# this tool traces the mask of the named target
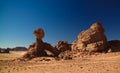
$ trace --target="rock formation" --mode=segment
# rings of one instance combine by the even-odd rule
[[[42,39],[45,36],[44,33],[43,29],[40,28],[35,30],[33,33],[34,34],[36,38],[36,42],[35,42],[31,45],[29,46],[28,51],[23,57],[24,58],[31,58],[43,56],[48,56],[48,55],[47,51],[51,52],[53,55],[53,56],[57,57],[61,59],[72,59],[74,57],[83,57],[83,56],[95,54],[95,52],[111,52],[111,51],[113,52],[120,51],[120,42],[119,40],[115,40],[107,42],[107,39],[104,33],[104,29],[102,25],[102,23],[98,22],[95,23],[91,25],[89,29],[83,31],[79,34],[77,38],[72,44],[68,44],[68,42],[66,41],[59,41],[55,47],[53,47],[48,43],[43,42]]]
[[[58,45],[54,45],[56,46],[54,47],[58,49],[60,53],[58,57],[61,59],[66,59],[64,60],[68,59],[72,59],[70,55],[71,55],[71,44],[67,44],[69,43],[66,41],[60,41],[56,44]]]
[[[10,50],[8,49],[2,49],[1,51],[0,49],[0,53],[10,53]]]
[[[83,31],[78,35],[77,40],[73,42],[72,49],[73,52],[74,50],[77,51],[75,50],[83,51],[96,52],[105,50],[107,47],[107,39],[105,35],[104,34],[104,29],[101,23],[99,22],[95,22],[97,23],[92,24],[92,26],[88,29],[84,31]]]
[[[27,51],[27,48],[25,47],[16,47],[14,48],[10,48],[10,50],[15,51]]]
[[[44,38],[44,33],[43,29],[39,28],[40,29],[36,29],[33,33],[34,34],[36,38],[36,42],[29,46],[27,54],[24,55],[24,58],[30,58],[42,56],[47,56],[47,54],[45,50],[47,50],[51,52],[51,54],[52,52],[54,56],[58,56],[59,52],[58,50],[54,48],[49,44],[42,41],[43,36]]]
[[[108,46],[107,44],[108,52],[120,52],[120,40],[110,40],[112,41],[108,41]]]
[[[60,41],[56,44],[58,45],[55,45],[55,49],[56,48],[60,51],[58,52],[63,52],[67,50],[71,50],[71,44],[67,44],[69,43],[66,41]]]

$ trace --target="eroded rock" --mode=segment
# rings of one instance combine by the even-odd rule
[[[120,40],[110,40],[112,41],[108,41],[108,47],[107,45],[108,51],[109,52],[120,52]]]
[[[59,52],[56,48],[54,48],[48,43],[43,42],[42,39],[44,37],[44,33],[43,29],[39,28],[40,29],[36,29],[33,33],[34,34],[36,38],[36,42],[29,46],[28,51],[23,57],[26,58],[31,58],[43,56],[48,56],[48,55],[45,50],[50,51],[53,55],[54,56],[58,56]]]
[[[107,45],[107,39],[105,35],[104,34],[104,29],[102,25],[102,23],[98,22],[93,24],[92,25],[89,29],[88,29],[84,31],[83,31],[78,35],[77,40],[73,42],[72,48],[73,52],[74,50],[87,51],[93,52],[104,51],[102,50],[106,49]]]
[[[72,59],[71,54],[71,45],[70,43],[69,45],[67,41],[59,41],[55,46],[56,50],[57,48],[60,53],[58,56],[60,59],[69,60],[67,59]]]
[[[67,44],[69,43],[66,41],[59,41],[55,46],[55,48],[59,50],[61,52],[63,52],[67,50],[71,50],[71,44]]]

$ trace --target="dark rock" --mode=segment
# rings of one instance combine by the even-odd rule
[[[27,51],[27,48],[25,47],[16,47],[11,50],[13,51]]]
[[[63,52],[67,50],[71,50],[71,44],[67,44],[69,43],[66,41],[60,41],[56,44],[58,45],[55,45],[55,48],[59,50],[59,52]]]
[[[108,41],[108,46],[107,44],[108,52],[120,52],[120,40],[110,40],[112,41]]]
[[[53,55],[54,56],[58,56],[59,52],[56,48],[54,48],[49,44],[42,41],[43,36],[44,38],[44,33],[43,29],[39,28],[40,29],[37,29],[33,32],[36,38],[36,42],[29,46],[28,51],[23,57],[26,58],[33,58],[43,56],[48,56],[48,55],[45,50],[50,51]]]
[[[8,49],[3,49],[2,48],[1,53],[10,53],[10,50]]]
[[[67,60],[72,59],[71,52],[71,44],[67,44],[69,43],[66,41],[60,41],[56,44],[58,45],[55,45],[55,48],[59,50],[58,51],[61,53],[57,56],[61,59]]]

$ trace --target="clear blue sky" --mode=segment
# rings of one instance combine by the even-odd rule
[[[35,41],[35,38],[33,34],[32,33],[34,29],[39,28],[43,28],[45,32],[45,37],[43,40],[53,45],[54,45],[60,40],[68,40],[70,44],[71,43],[75,40],[77,36],[81,31],[86,29],[93,23],[97,21],[101,21],[102,22],[106,32],[105,33],[108,39],[109,40],[116,39],[120,40],[120,0],[0,0],[0,47],[6,48],[7,47],[24,46],[28,47],[31,43]]]

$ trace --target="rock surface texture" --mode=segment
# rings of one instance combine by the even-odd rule
[[[71,54],[71,44],[67,44],[69,43],[66,41],[60,41],[56,44],[58,45],[55,45],[55,49],[56,47],[59,51],[61,53],[57,56],[61,59],[66,59],[64,60],[72,59],[71,56],[72,52]]]
[[[28,51],[24,56],[24,58],[31,58],[43,56],[48,56],[45,50],[50,51],[54,56],[58,56],[59,52],[58,50],[54,48],[49,44],[42,41],[43,36],[44,38],[44,33],[43,29],[39,28],[40,29],[37,29],[33,32],[36,38],[36,42],[29,46]]]
[[[86,51],[93,52],[104,51],[107,47],[107,39],[105,35],[104,34],[104,29],[101,23],[99,22],[95,22],[97,23],[92,24],[92,26],[88,29],[84,31],[83,31],[78,35],[77,40],[74,41],[72,45],[72,51],[77,51],[75,50],[82,51]]]
[[[112,41],[108,41],[108,46],[107,49],[108,47],[108,52],[120,52],[120,40],[110,40]]]
[[[118,40],[107,41],[107,39],[104,33],[105,32],[103,27],[102,24],[103,23],[97,22],[93,24],[92,24],[89,29],[83,31],[79,34],[77,38],[72,44],[68,44],[68,42],[66,41],[59,41],[55,46],[55,47],[52,46],[48,43],[43,42],[42,39],[45,35],[43,29],[40,28],[35,30],[33,33],[34,34],[36,38],[36,42],[35,42],[31,45],[29,47],[27,53],[22,57],[25,58],[31,58],[29,59],[36,57],[47,56],[51,56],[47,53],[52,53],[52,56],[62,59],[69,60],[67,59],[71,59],[75,57],[82,57],[87,55],[91,55],[96,53],[99,52],[116,52],[120,51],[120,41]]]
[[[55,45],[55,49],[56,48],[61,52],[63,52],[67,50],[71,50],[71,44],[67,44],[69,43],[66,41],[60,41]]]

